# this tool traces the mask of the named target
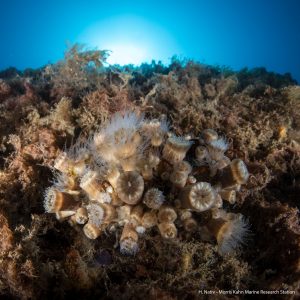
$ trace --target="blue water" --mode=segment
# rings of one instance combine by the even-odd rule
[[[127,0],[105,1],[97,0],[81,1],[71,0],[33,1],[0,0],[0,69],[12,66],[22,69],[28,67],[38,67],[62,58],[67,43],[84,42],[90,47],[112,49],[111,63],[139,63],[143,61],[149,61],[153,58],[167,63],[174,53],[182,57],[192,58],[204,63],[230,66],[234,69],[263,66],[269,70],[281,73],[290,72],[300,83],[300,0],[258,0],[162,1]]]

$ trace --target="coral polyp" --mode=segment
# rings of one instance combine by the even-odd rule
[[[45,208],[47,213],[55,213],[58,219],[70,219],[75,226],[82,227],[87,238],[96,239],[104,232],[119,232],[120,240],[120,252],[124,254],[135,255],[140,247],[139,240],[148,230],[155,230],[166,240],[174,240],[184,232],[189,233],[199,231],[205,227],[198,225],[198,219],[206,220],[206,228],[217,240],[220,254],[224,254],[238,247],[247,231],[247,227],[243,222],[243,216],[227,213],[222,209],[223,199],[229,203],[234,203],[236,198],[236,186],[246,183],[249,175],[245,163],[239,159],[231,160],[224,155],[228,147],[227,142],[211,129],[204,130],[197,139],[177,136],[169,130],[166,120],[147,120],[135,112],[126,112],[113,115],[107,125],[89,137],[79,145],[75,144],[70,150],[60,154],[54,162],[55,176],[54,184],[45,193]],[[204,168],[206,179],[203,181],[203,170],[199,172],[199,165]],[[210,218],[202,218],[202,214],[209,212]]]
[[[118,197],[125,203],[132,205],[137,204],[141,198],[144,190],[144,181],[143,177],[137,172],[135,171],[128,171],[130,172],[125,172],[119,176],[118,181],[117,179],[116,192]]]
[[[199,182],[195,184],[185,187],[180,195],[180,199],[181,201],[182,207],[201,212],[204,211],[208,210],[214,206],[216,202],[217,198],[214,188],[209,184],[211,183],[203,182]]]
[[[240,214],[225,213],[217,218],[210,221],[207,226],[216,239],[218,244],[218,249],[219,253],[223,255],[229,253],[236,248],[237,248],[244,244],[249,234],[249,225],[247,220]]]

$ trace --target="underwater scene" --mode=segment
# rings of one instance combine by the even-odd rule
[[[261,298],[272,299],[298,299],[300,291],[300,84],[300,36],[299,1],[235,1],[128,1],[55,1],[43,2],[13,0],[2,4],[0,62],[0,299],[141,299],[146,300],[235,299]]]

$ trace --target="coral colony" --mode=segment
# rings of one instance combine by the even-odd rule
[[[248,233],[248,223],[241,214],[230,213],[223,209],[223,201],[227,201],[227,205],[235,203],[236,195],[242,184],[245,184],[249,176],[246,165],[241,159],[230,160],[225,154],[229,144],[212,129],[203,130],[199,138],[179,137],[170,132],[166,120],[146,120],[136,112],[115,113],[108,124],[92,135],[84,142],[78,142],[67,151],[60,154],[54,162],[55,176],[54,184],[45,191],[44,206],[47,213],[55,213],[58,220],[68,220],[74,226],[82,226],[87,239],[97,239],[104,231],[113,233],[122,228],[119,244],[121,253],[133,255],[139,251],[138,240],[149,229],[156,228],[164,239],[175,239],[184,231],[192,233],[198,231],[203,239],[211,241],[217,240],[218,250],[221,255],[228,253],[242,245]]]

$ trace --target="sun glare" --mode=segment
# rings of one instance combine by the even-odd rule
[[[169,63],[171,56],[175,54],[181,54],[177,44],[170,34],[160,27],[143,19],[132,16],[120,16],[115,18],[101,21],[92,25],[83,32],[82,32],[77,41],[85,44],[89,47],[94,47],[111,51],[110,55],[107,61],[110,64],[121,64],[119,65],[130,64],[139,65],[144,62],[151,62],[152,59],[161,61],[164,63]]]
[[[147,54],[147,51],[141,47],[137,46],[133,44],[121,44],[119,45],[112,45],[110,48],[111,52],[107,60],[108,64],[117,64],[121,65],[128,64],[140,65],[141,63],[146,62],[150,59],[149,58]]]

